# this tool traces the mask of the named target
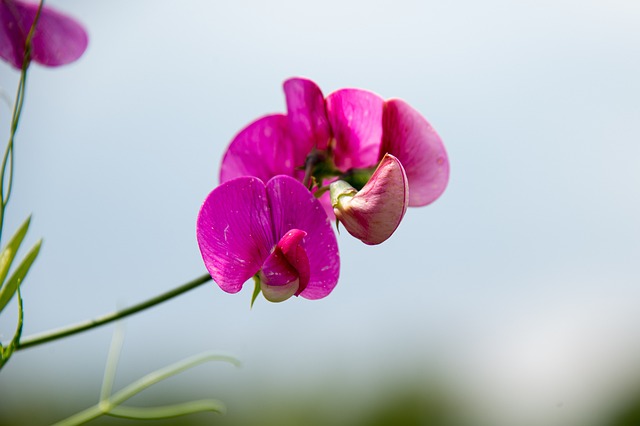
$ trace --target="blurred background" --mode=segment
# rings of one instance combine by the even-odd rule
[[[294,75],[314,79],[326,94],[343,87],[357,87],[406,100],[429,120],[445,141],[452,167],[450,186],[439,200],[427,207],[410,209],[391,240],[371,248],[343,233],[338,237],[342,261],[341,280],[332,295],[320,301],[293,299],[274,305],[260,298],[250,311],[251,285],[231,296],[211,283],[124,322],[125,340],[116,381],[116,390],[154,370],[201,351],[218,350],[240,358],[242,369],[219,363],[205,364],[153,387],[131,401],[141,406],[217,397],[228,405],[227,416],[206,413],[157,424],[288,425],[640,426],[640,30],[640,2],[628,0],[594,1],[336,1],[109,1],[51,0],[46,3],[74,16],[89,29],[90,47],[77,63],[56,69],[31,67],[24,112],[15,150],[15,184],[5,229],[8,236],[32,212],[34,217],[25,245],[44,237],[43,248],[23,287],[25,311],[24,336],[84,320],[137,303],[205,273],[195,238],[195,219],[203,198],[217,185],[221,155],[236,132],[262,114],[285,111],[281,82]],[[0,374],[0,425],[50,424],[96,403],[114,325],[16,353]],[[12,97],[20,75],[4,63],[0,65],[0,87]],[[17,309],[14,301],[0,318],[2,342],[13,336]],[[7,138],[10,109],[0,104],[0,126]],[[123,419],[100,419],[95,424],[133,424]]]

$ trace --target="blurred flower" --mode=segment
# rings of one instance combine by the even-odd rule
[[[79,58],[85,52],[88,42],[87,33],[81,25],[73,19],[56,11],[48,6],[43,5],[31,43],[31,60],[46,66],[58,66],[70,63]],[[19,0],[0,0],[0,57],[17,69],[22,69],[25,53],[26,41],[39,7],[39,3],[30,3]]]
[[[380,244],[391,236],[398,226],[406,211],[408,204],[408,193],[407,177],[402,166],[398,160],[390,154],[386,154],[366,185],[359,191],[343,180],[334,181],[330,186],[331,200],[336,218],[340,221],[351,235],[370,245]]]
[[[308,299],[318,299],[327,296],[336,285],[339,275],[339,254],[335,235],[319,201],[300,183],[288,176],[276,176],[265,184],[255,177],[241,177],[225,182],[211,192],[204,202],[197,219],[197,239],[205,265],[215,282],[226,292],[233,293],[239,292],[244,283],[252,277],[258,277],[264,297],[275,302],[285,300],[293,295],[299,295]]]
[[[374,93],[358,89],[342,89],[332,93],[325,98],[316,84],[308,79],[292,78],[284,82],[287,110],[287,114],[271,114],[256,120],[235,136],[222,161],[220,180],[224,182],[239,176],[251,175],[266,180],[281,173],[292,176],[310,186],[314,182],[318,187],[337,178],[348,181],[357,188],[362,188],[386,153],[394,155],[405,170],[409,189],[409,206],[424,206],[436,200],[446,188],[449,175],[449,162],[443,143],[431,125],[414,109],[402,100],[394,99],[386,101]],[[361,180],[353,179],[357,175]]]

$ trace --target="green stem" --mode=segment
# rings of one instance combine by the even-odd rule
[[[6,206],[7,206],[11,192],[13,178],[13,151],[15,135],[17,131],[19,121],[22,109],[23,101],[22,101],[26,83],[27,69],[23,67],[21,74],[20,80],[13,111],[9,140],[4,153],[0,174],[0,239],[2,234]],[[9,172],[7,190],[5,195],[5,177],[7,173],[7,165],[9,168]]]
[[[105,389],[104,384],[100,399],[97,404],[53,425],[56,426],[76,426],[87,422],[103,415],[139,419],[153,419],[173,417],[189,414],[201,411],[208,411],[225,412],[225,405],[215,400],[201,400],[188,403],[158,407],[120,407],[122,403],[147,388],[159,382],[200,364],[212,361],[223,361],[239,367],[240,363],[236,358],[226,355],[210,352],[206,352],[185,359],[155,371],[137,380],[115,394],[103,394]],[[112,347],[108,361],[108,369],[115,373],[117,360],[113,356],[119,357],[120,347]],[[117,346],[122,342],[112,342]]]
[[[103,381],[100,393],[100,401],[106,400],[111,396],[117,368],[124,340],[124,326],[122,322],[116,323],[116,328],[113,334],[112,340],[107,358],[107,363],[105,369]]]
[[[23,107],[24,97],[26,89],[27,72],[31,59],[31,41],[34,35],[37,22],[38,22],[45,0],[41,0],[33,22],[25,41],[25,50],[18,88],[12,116],[9,140],[4,154],[0,171],[0,240],[4,223],[5,210],[10,198],[13,182],[14,143],[15,136],[17,131]],[[7,172],[7,165],[9,168],[9,173],[6,194],[5,193],[5,176]]]
[[[128,308],[118,311],[90,320],[58,329],[45,332],[34,336],[30,336],[20,340],[16,346],[16,350],[21,350],[82,332],[117,320],[123,318],[159,304],[189,291],[211,280],[210,274],[207,274],[186,283],[170,291]]]

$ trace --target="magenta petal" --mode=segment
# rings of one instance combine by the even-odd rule
[[[424,117],[404,101],[396,99],[385,102],[383,122],[384,129],[383,142],[380,152],[380,159],[387,153],[392,154],[398,158],[402,164],[407,175],[409,186],[409,206],[424,206],[436,200],[443,192],[447,185],[449,177],[449,164],[448,157],[441,139]]]
[[[280,174],[293,175],[295,167],[304,165],[294,163],[292,148],[286,135],[287,117],[282,114],[276,114],[263,117],[255,121],[238,133],[229,146],[222,161],[219,181],[224,182],[240,176],[255,176],[266,182],[271,178]]]
[[[299,277],[295,269],[286,259],[280,248],[276,247],[265,261],[259,274],[261,291],[264,297],[271,302],[281,302],[289,298],[298,292],[299,286]]]
[[[379,161],[378,155],[382,138],[382,119],[384,100],[374,93],[358,89],[342,89],[331,94],[326,98],[327,113],[335,140],[335,163],[338,168],[345,171],[351,168],[361,168],[373,166]]]
[[[88,43],[88,37],[86,32],[82,26],[76,21],[48,7],[42,10],[33,39],[33,59],[41,64],[49,66],[57,66],[67,64],[76,60],[83,54],[87,47]]]
[[[300,294],[308,284],[310,272],[309,267],[309,261],[302,243],[303,238],[306,236],[306,232],[295,229],[286,233],[281,239],[264,263],[260,272],[261,287],[264,297],[268,300],[274,302],[280,302],[285,300],[294,295]]]
[[[324,209],[325,213],[329,219],[329,220],[334,221],[335,217],[332,204],[331,201],[330,194],[327,190],[324,194],[317,198]],[[325,185],[329,184],[325,181]]]
[[[326,114],[324,98],[320,88],[311,80],[300,78],[292,78],[284,82],[283,87],[285,93],[287,105],[289,129],[297,155],[297,159],[304,161],[308,153],[314,148],[326,150],[330,137],[330,129]]]
[[[45,5],[42,10],[32,42],[32,60],[47,66],[58,66],[67,64],[76,60],[85,52],[88,42],[87,32],[77,21]],[[0,56],[11,63],[16,68],[21,68],[24,54],[24,47],[26,39],[37,12],[38,3],[27,3],[17,0],[2,0],[0,4]]]
[[[309,260],[302,242],[307,233],[298,229],[294,229],[286,233],[279,242],[276,247],[281,250],[287,260],[295,269],[299,278],[299,287],[295,295],[298,295],[305,289],[308,284],[310,277],[310,269]]]
[[[275,239],[279,239],[291,229],[303,230],[307,233],[302,243],[309,261],[309,284],[299,295],[308,299],[318,299],[327,296],[333,289],[337,283],[339,276],[340,261],[336,237],[322,205],[301,183],[287,176],[279,176],[274,178],[267,183],[267,193],[269,198],[275,235]]]
[[[259,271],[275,243],[273,236],[267,196],[264,183],[255,177],[241,177],[222,184],[212,191],[203,203],[197,219],[197,240],[205,265],[215,282],[226,292],[235,293],[239,291],[244,283]]]
[[[26,37],[33,19],[34,13],[28,12],[31,9],[22,4],[8,1],[0,0],[0,57],[8,62],[17,69],[21,69],[24,55],[24,48]],[[30,21],[27,19],[31,17]]]

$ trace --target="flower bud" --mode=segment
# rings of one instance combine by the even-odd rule
[[[336,217],[343,225],[350,234],[369,245],[380,244],[391,236],[398,226],[407,209],[409,198],[407,178],[403,167],[398,159],[390,154],[386,154],[363,189],[358,191],[346,182],[341,180],[334,182],[330,185],[331,201]]]

